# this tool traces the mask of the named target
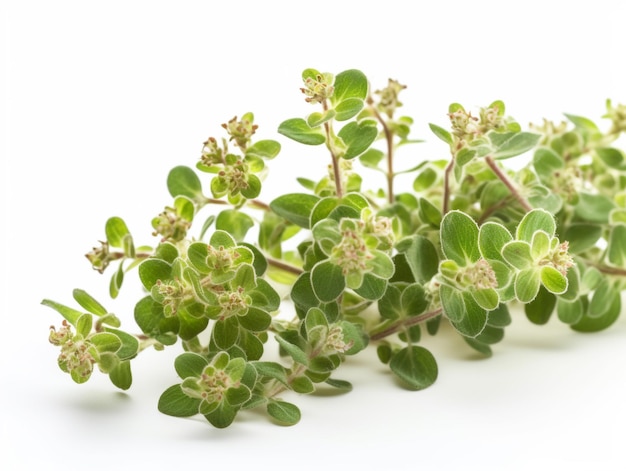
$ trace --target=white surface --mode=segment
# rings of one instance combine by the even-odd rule
[[[349,68],[361,68],[379,89],[390,76],[409,86],[403,95],[404,112],[417,120],[413,135],[431,142],[411,151],[404,162],[446,155],[426,126],[431,121],[445,126],[447,105],[454,100],[474,108],[502,98],[520,123],[560,118],[562,111],[597,119],[604,113],[604,99],[626,102],[623,21],[626,11],[623,1],[567,2],[416,2],[407,13],[408,2],[270,1],[225,2],[9,2],[4,5],[6,96],[9,136],[2,171],[5,195],[2,228],[3,304],[0,468],[4,470],[41,469],[164,469],[183,465],[209,467],[267,465],[284,460],[280,468],[438,469],[572,469],[609,470],[626,469],[623,441],[626,418],[626,318],[602,334],[581,335],[556,322],[537,328],[518,315],[492,359],[480,360],[454,335],[428,340],[441,368],[436,385],[417,394],[398,388],[372,351],[352,360],[336,374],[355,383],[353,393],[332,397],[292,397],[304,413],[300,424],[289,429],[274,426],[258,413],[241,414],[232,427],[218,432],[201,419],[176,419],[159,414],[155,405],[161,391],[177,380],[170,362],[179,351],[147,352],[134,362],[134,385],[127,394],[119,393],[101,374],[79,387],[56,367],[56,350],[47,343],[48,325],[60,323],[58,315],[38,303],[45,297],[70,304],[72,288],[86,288],[119,315],[131,331],[133,292],[127,289],[116,302],[106,301],[106,280],[90,270],[82,255],[103,235],[105,219],[113,214],[125,218],[138,243],[151,243],[149,218],[169,202],[164,177],[173,165],[194,165],[206,136],[220,136],[221,122],[253,110],[262,137],[280,139],[285,148],[272,164],[266,199],[296,176],[322,175],[325,163],[316,151],[292,145],[274,133],[280,121],[312,112],[299,93],[301,69],[312,67],[336,73]]]

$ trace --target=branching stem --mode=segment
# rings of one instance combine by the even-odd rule
[[[409,327],[425,322],[442,314],[442,308],[438,308],[438,309],[421,314],[420,315],[401,320],[385,329],[370,336],[370,341],[377,341],[389,336],[397,333]]]
[[[488,155],[485,159],[487,164],[497,177],[509,190],[513,196],[520,204],[524,209],[527,212],[531,211],[533,208],[528,202],[518,191],[510,180],[505,174],[498,166],[493,158]]]

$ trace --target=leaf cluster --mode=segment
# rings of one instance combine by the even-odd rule
[[[183,351],[172,365],[181,380],[161,393],[157,409],[176,418],[200,414],[218,429],[231,425],[240,412],[261,407],[274,422],[288,426],[300,421],[300,409],[285,396],[314,393],[325,387],[348,392],[353,385],[334,375],[347,359],[371,346],[403,386],[414,391],[430,387],[438,377],[437,359],[423,344],[422,337],[437,335],[445,322],[469,347],[489,357],[512,321],[511,307],[521,305],[530,323],[545,324],[552,316],[579,332],[600,331],[615,322],[621,311],[621,294],[626,286],[626,156],[615,144],[626,128],[626,107],[607,102],[607,131],[585,117],[567,114],[563,123],[544,122],[524,131],[498,99],[474,114],[455,102],[447,109],[448,125],[429,123],[430,131],[443,142],[440,159],[419,158],[419,140],[411,137],[412,118],[398,115],[405,86],[394,80],[375,92],[359,69],[334,74],[307,68],[302,74],[302,92],[311,113],[282,121],[277,130],[282,137],[320,149],[320,178],[294,176],[302,188],[266,202],[260,199],[268,162],[282,151],[278,140],[258,139],[252,112],[224,123],[225,137],[206,139],[194,168],[183,165],[173,168],[166,177],[171,202],[149,220],[154,243],[137,247],[124,219],[116,215],[105,222],[105,239],[86,256],[96,272],[112,271],[108,293],[116,299],[129,272],[135,272],[143,292],[131,313],[139,333],[120,331],[121,320],[83,290],[74,290],[74,299],[81,310],[47,299],[42,302],[63,316],[61,328],[50,328],[50,342],[60,349],[57,365],[77,383],[87,382],[96,366],[121,390],[132,386],[131,360],[149,347],[159,350],[179,344]],[[381,188],[363,188],[363,171],[381,174]],[[528,157],[522,169],[506,168],[506,160],[523,154]],[[412,188],[396,188],[397,175],[413,175]],[[400,154],[412,156],[417,165],[404,165]],[[278,349],[279,360],[268,360],[268,349]]]

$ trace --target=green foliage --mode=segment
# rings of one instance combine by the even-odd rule
[[[85,256],[99,274],[113,266],[108,291],[115,299],[133,270],[144,292],[132,312],[139,333],[122,330],[122,320],[84,290],[73,290],[75,308],[47,299],[41,302],[62,316],[62,326],[50,329],[49,341],[61,350],[56,364],[77,383],[88,381],[96,367],[119,389],[131,388],[131,361],[146,348],[161,350],[179,345],[182,351],[172,365],[181,380],[161,393],[157,409],[173,417],[204,416],[215,428],[229,427],[243,410],[260,409],[276,424],[295,425],[301,418],[301,410],[283,395],[316,394],[321,387],[348,393],[353,385],[334,376],[345,360],[371,346],[402,387],[418,391],[434,384],[439,370],[434,354],[420,344],[426,335],[437,335],[445,322],[468,346],[484,356],[492,356],[513,318],[509,306],[520,303],[529,322],[539,325],[555,320],[580,333],[606,329],[619,318],[626,277],[626,158],[615,142],[624,130],[624,107],[607,103],[608,132],[584,116],[566,115],[569,123],[545,122],[524,132],[499,99],[472,113],[456,102],[448,106],[449,125],[429,124],[430,130],[444,145],[436,160],[420,160],[404,166],[397,156],[398,147],[421,142],[411,136],[412,118],[398,115],[400,92],[406,87],[395,80],[372,92],[365,74],[353,69],[334,74],[306,68],[302,73],[304,101],[314,108],[307,115],[285,119],[278,127],[278,137],[317,147],[328,160],[320,164],[320,176],[294,177],[304,189],[279,195],[271,201],[261,200],[266,163],[280,155],[280,141],[257,139],[253,113],[223,123],[224,138],[208,137],[195,167],[177,166],[169,172],[166,183],[171,200],[157,216],[148,217],[154,244],[137,247],[126,222],[118,215],[105,220],[103,241]],[[363,189],[361,171],[382,174],[383,190]],[[528,153],[527,165],[514,171],[502,165],[508,158]],[[411,189],[396,188],[396,176],[411,173]],[[268,360],[267,349],[277,349],[280,361]]]

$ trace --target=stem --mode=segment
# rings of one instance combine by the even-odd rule
[[[271,211],[270,205],[266,203],[256,199],[252,200],[247,200],[248,205],[254,208],[259,209],[266,211]],[[230,205],[230,203],[226,201],[220,199],[210,198],[206,198],[202,201],[202,205],[199,207],[202,207],[208,204],[225,205]]]
[[[421,314],[417,316],[402,320],[379,332],[374,333],[370,337],[370,341],[377,341],[394,334],[406,328],[429,320],[438,316],[442,313],[442,308],[441,308]]]
[[[493,158],[488,156],[484,158],[488,165],[498,178],[501,182],[502,181],[509,190],[515,199],[519,202],[526,212],[530,212],[533,208],[526,200],[517,190],[509,179],[502,171],[497,165]]]
[[[303,274],[304,270],[296,266],[288,264],[280,260],[266,257],[268,264],[275,267],[292,274],[298,275]]]
[[[394,159],[393,132],[388,128],[387,124],[376,108],[372,104],[373,100],[369,97],[368,103],[372,112],[380,123],[383,129],[387,143],[387,171],[386,175],[387,185],[387,195],[389,204],[393,203],[395,198],[394,193],[394,178],[395,176],[393,168]]]
[[[331,155],[336,194],[338,198],[343,198],[343,188],[341,172],[339,164],[339,159],[334,152],[331,145],[331,139],[333,134],[332,129],[328,121],[324,123],[324,127],[326,135],[326,143]],[[325,100],[322,104],[325,112],[328,110],[328,106]]]
[[[581,258],[583,262],[589,266],[593,267],[605,274],[611,275],[622,276],[626,277],[626,269],[623,269],[615,267],[610,267],[599,263],[593,262],[583,258]]]

